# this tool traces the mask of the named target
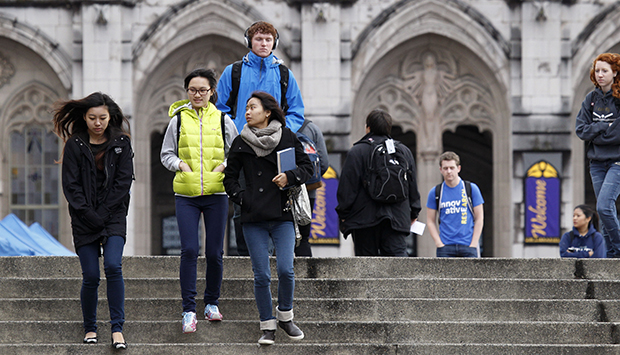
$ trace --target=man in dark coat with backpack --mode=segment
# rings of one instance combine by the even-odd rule
[[[420,196],[417,188],[415,162],[411,151],[403,144],[390,138],[392,118],[386,111],[375,109],[366,117],[366,135],[354,145],[348,154],[342,169],[337,195],[338,204],[336,208],[340,221],[340,229],[346,238],[350,233],[353,237],[355,256],[408,256],[406,249],[406,239],[409,235],[411,224],[416,220],[421,209]]]

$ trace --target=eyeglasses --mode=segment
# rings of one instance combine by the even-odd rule
[[[200,93],[201,96],[203,96],[207,94],[211,89],[211,88],[208,89],[204,88],[198,89],[192,88],[190,88],[186,90],[191,95],[195,95],[196,93]]]

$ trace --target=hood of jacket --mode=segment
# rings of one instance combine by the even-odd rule
[[[572,228],[575,238],[587,238],[593,236],[597,231],[591,223],[585,236],[581,236],[579,233],[579,231],[574,227]]]

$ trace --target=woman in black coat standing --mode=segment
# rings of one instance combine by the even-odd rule
[[[133,164],[133,155],[128,132],[129,124],[118,105],[108,95],[98,92],[79,100],[72,100],[58,103],[53,118],[55,132],[65,143],[62,160],[62,184],[64,193],[69,205],[74,245],[81,264],[83,279],[80,297],[83,315],[84,343],[97,343],[97,326],[96,321],[98,297],[98,288],[100,279],[99,258],[103,250],[104,266],[107,283],[107,297],[110,315],[112,346],[117,349],[126,349],[127,345],[122,333],[124,321],[124,282],[122,272],[122,255],[126,237],[126,219],[129,203],[129,191],[134,177]]]
[[[285,187],[302,184],[310,178],[313,169],[311,163],[295,133],[285,127],[285,117],[276,100],[269,94],[262,92],[254,92],[247,103],[245,116],[247,123],[240,134],[233,142],[228,158],[228,164],[225,170],[224,186],[231,200],[241,206],[241,221],[254,272],[254,292],[260,318],[260,328],[264,333],[257,343],[265,345],[274,344],[277,323],[291,339],[302,340],[305,334],[293,323],[294,270],[293,266],[295,241],[296,241],[293,219]],[[270,238],[275,246],[278,277],[278,304],[274,318],[270,286],[269,245]],[[297,168],[279,173],[277,162],[277,152],[294,147]],[[242,189],[238,180],[242,168],[246,178],[246,188]]]

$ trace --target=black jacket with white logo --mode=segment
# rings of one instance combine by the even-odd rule
[[[129,191],[134,178],[133,159],[133,153],[129,137],[123,134],[111,139],[104,152],[104,168],[105,180],[102,188],[97,189],[97,170],[93,153],[90,147],[88,133],[73,136],[65,143],[62,165],[62,184],[64,193],[69,205],[75,249],[109,236],[121,236],[126,239],[126,219],[129,203]]]

